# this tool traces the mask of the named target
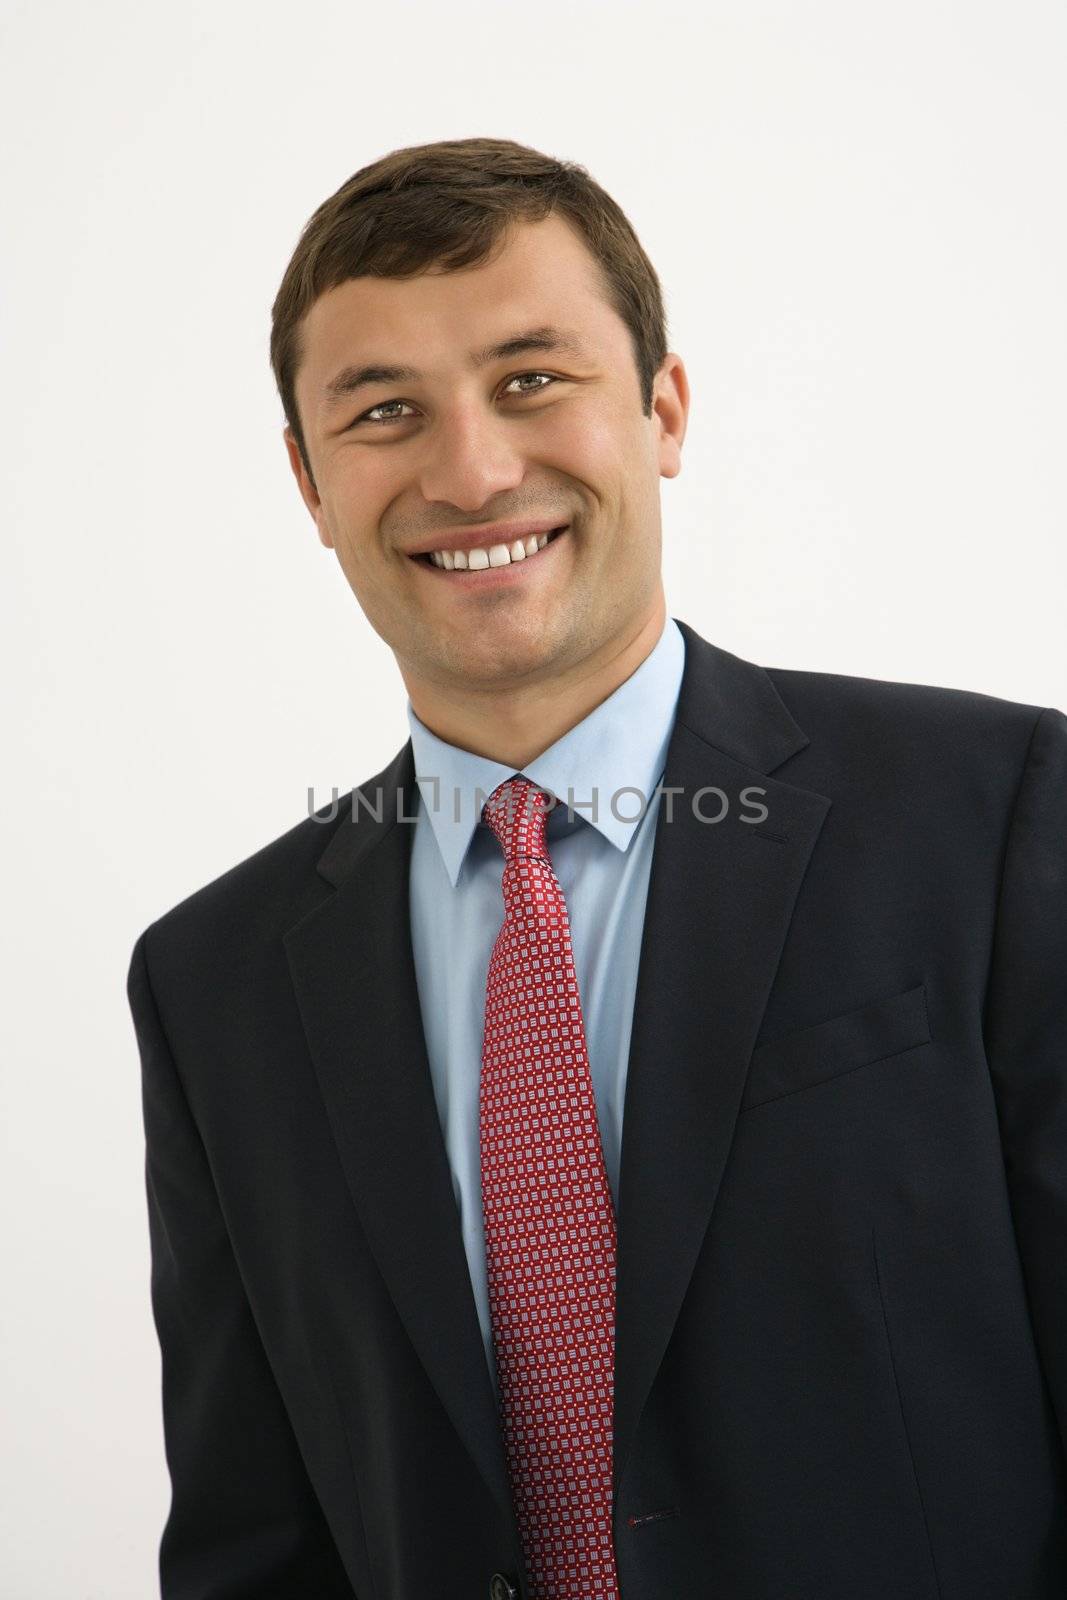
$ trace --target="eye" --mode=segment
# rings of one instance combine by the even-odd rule
[[[520,373],[507,381],[506,388],[515,383],[520,383],[524,380],[532,378],[543,380],[536,388],[528,388],[518,391],[522,394],[531,394],[539,392],[545,387],[557,381],[551,374],[537,372]]]
[[[400,400],[388,400],[373,407],[355,419],[356,423],[367,421],[380,425],[403,419],[395,413],[387,416],[376,415],[374,414],[388,411],[394,407],[401,407],[409,404]]]
[[[380,426],[408,419],[400,414],[399,408],[412,409],[408,403],[399,399],[392,399],[379,403],[357,417],[350,426],[355,427],[364,422]],[[517,391],[520,397],[540,393],[545,388],[559,381],[554,375],[540,372],[527,372],[514,375],[504,385],[505,391],[514,384],[522,384],[531,379],[538,380],[535,387],[525,387]]]

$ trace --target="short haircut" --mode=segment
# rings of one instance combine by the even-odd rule
[[[537,222],[556,212],[577,230],[600,269],[607,299],[630,331],[644,414],[651,415],[653,378],[668,350],[663,293],[657,276],[624,212],[579,164],[555,159],[511,140],[470,137],[397,149],[355,173],[313,213],[305,226],[282,279],[272,310],[270,359],[285,415],[310,478],[311,471],[295,396],[295,380],[302,357],[301,323],[310,306],[326,291],[359,276],[406,278],[432,267],[449,271],[485,262],[504,241],[507,229],[515,221]]]

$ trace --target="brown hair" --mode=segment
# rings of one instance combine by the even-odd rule
[[[310,467],[295,397],[295,379],[302,356],[300,325],[311,304],[326,291],[359,276],[408,277],[433,266],[449,271],[486,261],[515,220],[536,222],[557,211],[577,229],[601,268],[608,299],[630,330],[645,415],[651,412],[653,377],[667,352],[667,330],[660,282],[622,209],[578,164],[553,158],[511,140],[471,137],[397,149],[357,172],[316,209],[304,228],[273,303],[270,360],[286,417],[310,478]]]

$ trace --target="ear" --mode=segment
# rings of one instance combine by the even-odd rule
[[[304,464],[297,441],[290,427],[286,425],[283,431],[283,436],[292,470],[296,479],[301,496],[316,524],[320,541],[326,548],[335,548],[327,525],[321,501],[317,489]]]
[[[688,380],[682,359],[676,353],[667,353],[654,378],[652,401],[652,420],[654,424],[660,475],[669,479],[677,476],[681,469],[681,447],[686,433],[690,399]]]

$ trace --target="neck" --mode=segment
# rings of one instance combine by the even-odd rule
[[[412,707],[421,722],[441,740],[519,771],[585,718],[637,670],[658,642],[666,619],[665,599],[661,587],[652,611],[626,632],[568,671],[548,681],[485,692],[471,691],[457,694],[402,672]]]

